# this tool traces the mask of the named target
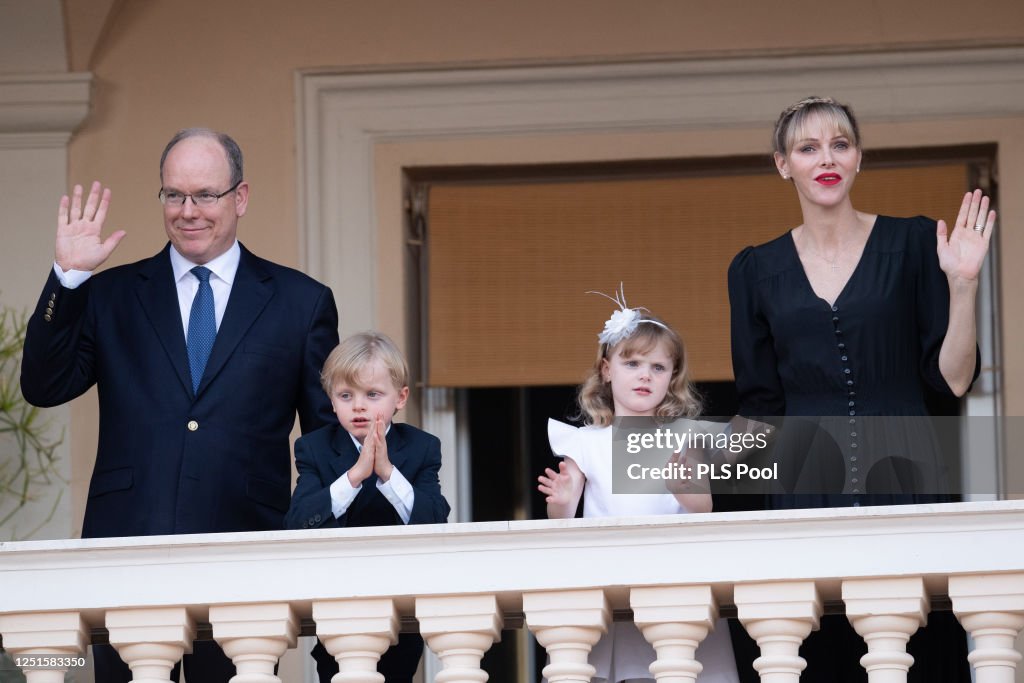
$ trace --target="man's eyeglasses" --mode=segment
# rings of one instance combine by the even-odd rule
[[[166,206],[171,206],[178,207],[183,206],[188,198],[191,198],[194,204],[199,207],[207,207],[212,206],[217,203],[219,199],[236,190],[242,181],[240,180],[229,189],[219,194],[207,191],[191,194],[161,188],[158,194],[159,201]]]

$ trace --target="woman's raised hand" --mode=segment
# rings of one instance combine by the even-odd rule
[[[947,235],[947,227],[945,221],[939,219],[937,229],[937,251],[940,267],[950,280],[973,281],[977,279],[988,250],[996,218],[996,211],[989,209],[990,199],[979,190],[965,194],[952,233]]]

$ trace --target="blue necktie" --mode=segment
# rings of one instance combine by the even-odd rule
[[[194,392],[197,391],[216,336],[216,323],[213,293],[209,280],[211,272],[207,267],[197,266],[191,269],[191,273],[199,280],[199,286],[192,304],[187,335],[187,348]]]

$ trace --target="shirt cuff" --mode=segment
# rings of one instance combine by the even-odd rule
[[[388,482],[377,481],[376,487],[392,505],[398,513],[404,524],[408,524],[410,519],[415,495],[413,487],[397,468],[393,468],[391,476]]]
[[[349,480],[346,472],[332,483],[329,488],[331,500],[332,512],[337,519],[344,515],[358,493],[361,489],[361,485],[354,488]]]
[[[55,261],[53,265],[54,272],[63,287],[69,289],[75,289],[91,277],[93,271],[85,271],[73,270],[64,271]]]

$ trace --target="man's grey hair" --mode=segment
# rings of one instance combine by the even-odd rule
[[[166,145],[160,157],[160,170],[161,184],[163,180],[163,169],[167,155],[174,146],[183,140],[193,137],[208,137],[217,140],[224,150],[228,161],[231,173],[230,183],[233,187],[243,180],[243,157],[241,149],[232,137],[227,134],[207,128],[187,128],[177,132]]]

